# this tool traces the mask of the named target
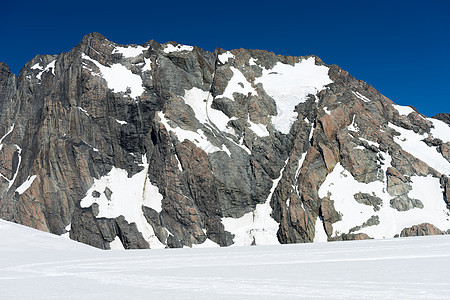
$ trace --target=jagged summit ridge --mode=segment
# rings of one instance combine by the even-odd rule
[[[81,43],[68,53],[38,56],[25,65],[17,78],[5,67],[0,68],[0,153],[0,217],[70,238],[101,248],[120,247],[131,248],[266,244],[391,237],[402,234],[440,233],[450,229],[447,204],[450,194],[450,129],[445,122],[423,116],[414,109],[396,105],[364,82],[355,79],[336,65],[326,65],[316,56],[293,57],[276,55],[267,51],[239,49],[228,51],[219,48],[213,53],[173,42],[160,44],[152,40],[143,45],[119,45],[94,32],[84,37]]]

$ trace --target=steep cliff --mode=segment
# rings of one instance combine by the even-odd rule
[[[282,56],[264,51],[239,49],[230,51],[218,49],[213,53],[194,47],[170,42],[162,45],[152,40],[143,45],[117,45],[98,34],[87,35],[72,51],[55,56],[39,55],[26,64],[17,77],[1,62],[0,71],[0,217],[77,240],[101,248],[145,248],[286,243],[390,237],[417,233],[417,228],[434,228],[420,232],[441,233],[450,229],[448,202],[450,194],[450,129],[447,114],[439,114],[439,120],[427,118],[412,108],[396,105],[365,82],[357,80],[335,65],[326,65],[316,56],[296,57]]]

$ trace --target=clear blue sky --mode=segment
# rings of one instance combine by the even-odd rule
[[[217,47],[228,49],[240,48],[263,49],[286,55],[302,55],[317,54],[326,64],[337,64],[357,78],[366,81],[396,103],[415,106],[421,112],[429,116],[442,112],[450,113],[450,1],[381,1],[244,1],[225,0],[219,1],[107,1],[84,1],[66,2],[60,1],[3,1],[0,25],[0,61],[6,62],[14,73],[18,74],[23,65],[37,54],[56,54],[69,51],[88,33],[99,32],[112,41],[123,44],[141,44],[151,39],[164,43],[171,40],[200,47],[211,52]]]

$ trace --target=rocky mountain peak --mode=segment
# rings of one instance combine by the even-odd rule
[[[92,42],[94,40],[99,42],[103,42],[110,43],[110,42],[106,37],[101,34],[97,32],[93,32],[93,33],[86,34],[82,39],[80,43],[81,44],[88,44]]]
[[[397,105],[366,83],[356,79],[336,65],[328,65],[315,56],[283,56],[260,50],[237,49],[229,51],[218,48],[212,53],[196,47],[171,42],[160,44],[152,40],[143,45],[117,45],[96,32],[84,37],[81,43],[66,54],[37,56],[27,63],[17,78],[0,66],[0,125],[0,217],[77,240],[101,248],[145,248],[246,245],[379,238],[421,233],[440,233],[450,229],[448,203],[450,188],[450,132],[445,115],[433,119],[425,117],[411,107]]]
[[[4,62],[0,62],[0,72],[3,73],[11,73],[9,66],[5,63]]]

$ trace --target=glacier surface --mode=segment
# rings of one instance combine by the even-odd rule
[[[179,299],[292,299],[436,299],[446,299],[450,292],[450,284],[447,279],[450,262],[450,236],[438,236],[345,242],[199,249],[145,250],[107,251],[97,249],[57,236],[12,223],[0,220],[0,283],[3,299],[118,299],[146,299],[150,298]]]

